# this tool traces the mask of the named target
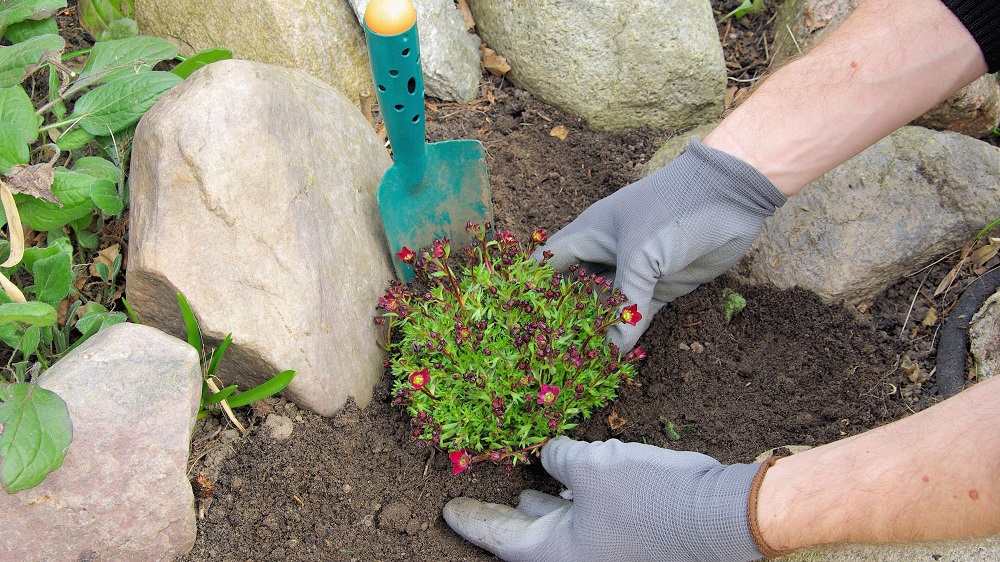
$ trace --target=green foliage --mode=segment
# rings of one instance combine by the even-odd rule
[[[134,18],[134,0],[78,0],[79,23],[99,41],[107,38],[106,32],[111,31],[113,34],[117,21]]]
[[[49,471],[59,467],[72,435],[66,406],[58,396],[36,386],[28,373],[37,373],[102,329],[127,320],[124,314],[113,310],[123,258],[106,247],[88,269],[86,250],[96,250],[101,242],[98,236],[105,222],[121,215],[127,207],[127,165],[136,123],[163,94],[184,79],[182,74],[154,69],[160,62],[177,60],[177,46],[162,39],[139,36],[132,15],[132,0],[79,0],[80,21],[99,40],[92,49],[64,54],[66,42],[59,34],[55,13],[68,5],[65,0],[5,0],[0,3],[0,32],[10,44],[0,47],[0,226],[9,223],[7,239],[0,239],[0,285],[0,342],[13,350],[0,377],[0,483],[10,493],[37,485]],[[25,248],[22,227],[45,233],[34,237],[40,244]],[[87,57],[79,73],[72,72],[62,61]],[[91,301],[77,287],[103,285]]]
[[[728,288],[722,290],[721,299],[721,306],[725,322],[728,324],[734,316],[740,313],[745,307],[747,303],[745,298],[738,293]]]
[[[992,221],[987,225],[976,235],[975,239],[977,240],[983,236],[995,227],[1000,226],[1000,217]]]
[[[217,372],[224,353],[232,341],[232,333],[228,334],[216,350],[206,350],[201,333],[200,325],[186,298],[179,292],[177,296],[179,306],[186,330],[188,343],[198,351],[203,368],[204,383],[200,410],[198,414],[199,419],[209,414],[217,405],[221,407],[237,427],[243,429],[242,425],[232,414],[232,408],[242,407],[277,394],[285,388],[295,376],[296,370],[284,370],[263,383],[245,391],[235,394],[238,389],[237,385],[232,385],[221,388],[217,384],[219,380]]]
[[[732,17],[740,19],[748,15],[753,15],[759,13],[763,8],[763,0],[743,0],[742,4],[721,18],[718,23],[721,23]]]
[[[0,382],[0,484],[9,495],[34,487],[44,480],[47,474],[61,466],[72,437],[72,427],[65,402],[57,395],[32,383],[16,382],[12,383]]]
[[[394,377],[394,403],[406,408],[412,418],[412,438],[449,452],[455,474],[466,469],[471,463],[488,460],[510,469],[550,439],[575,427],[578,420],[615,398],[619,383],[632,381],[636,362],[646,356],[640,347],[624,355],[604,338],[609,327],[623,321],[635,324],[641,317],[634,305],[620,309],[626,298],[607,281],[575,267],[565,275],[529,257],[534,247],[544,241],[545,234],[537,230],[529,244],[521,245],[507,232],[492,233],[485,227],[469,224],[475,242],[454,255],[448,241],[435,241],[432,248],[418,256],[406,248],[397,256],[414,266],[416,276],[409,286],[394,281],[379,300],[376,323],[384,327],[389,356],[388,365]]]

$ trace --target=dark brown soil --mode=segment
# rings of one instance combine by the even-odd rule
[[[934,334],[961,285],[936,300],[929,294],[954,263],[952,258],[908,279],[857,310],[823,303],[806,291],[741,286],[727,277],[706,285],[663,309],[640,342],[649,354],[638,375],[639,387],[623,389],[617,402],[580,425],[573,437],[590,440],[619,439],[708,454],[726,463],[751,461],[762,451],[790,444],[819,445],[887,423],[935,403],[933,379],[914,384],[898,366],[907,355],[927,373],[932,369]],[[248,438],[238,438],[214,419],[200,425],[196,438],[191,475],[206,474],[216,485],[211,500],[205,503],[195,550],[183,561],[384,561],[496,560],[453,534],[441,517],[442,505],[459,494],[512,505],[524,487],[557,492],[560,486],[536,463],[509,474],[487,463],[476,464],[472,472],[453,477],[446,454],[433,455],[409,441],[408,417],[389,404],[386,380],[365,410],[352,405],[328,420],[280,401],[250,410],[247,422],[255,427]],[[670,134],[641,131],[618,137],[586,130],[581,122],[537,101],[500,78],[485,76],[481,101],[462,105],[430,101],[428,113],[430,139],[478,138],[486,145],[497,223],[522,238],[536,228],[558,230],[596,200],[639,178],[639,169]],[[749,79],[760,65],[742,55],[753,51],[769,14],[721,28],[736,78]],[[747,298],[747,308],[726,325],[718,308],[723,287],[733,287]],[[273,441],[260,424],[271,413],[294,419],[294,431],[286,441]],[[925,327],[919,325],[933,306],[940,320]],[[719,11],[730,11],[739,1],[713,2]],[[558,125],[569,130],[564,141],[549,133]],[[218,452],[233,452],[220,466]]]

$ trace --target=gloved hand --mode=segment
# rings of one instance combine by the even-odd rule
[[[549,263],[558,271],[580,262],[588,271],[614,277],[614,283],[637,308],[643,318],[634,326],[621,323],[611,327],[609,338],[624,351],[631,350],[656,313],[666,303],[691,291],[734,266],[750,247],[764,220],[785,202],[786,198],[767,178],[751,166],[738,159],[694,140],[687,151],[662,169],[593,204],[571,223],[553,235],[546,245],[535,251],[536,260],[547,250],[554,254]]]
[[[462,497],[451,500],[444,508],[444,519],[462,537],[510,562],[537,562],[752,561],[762,556],[751,535],[748,512],[755,518],[756,493],[769,463],[725,466],[708,456],[692,452],[677,452],[637,443],[625,443],[615,440],[591,443],[575,441],[564,437],[551,442],[542,449],[542,464],[550,474],[566,485],[574,498],[570,501],[531,490],[522,493],[517,509]]]

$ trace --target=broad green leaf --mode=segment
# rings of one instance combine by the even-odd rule
[[[122,179],[122,172],[120,168],[111,162],[103,158],[90,156],[90,157],[79,158],[73,166],[73,171],[89,175],[99,180],[105,180],[110,182],[116,184]]]
[[[99,239],[96,234],[86,230],[75,230],[75,231],[79,245],[85,248],[92,249],[96,248],[99,243]]]
[[[30,143],[35,142],[38,137],[38,122],[33,103],[23,88],[19,85],[6,88],[0,88],[0,120],[13,126],[20,132],[25,142]]]
[[[93,176],[68,170],[62,167],[56,168],[52,190],[63,206],[33,197],[20,194],[15,195],[23,224],[37,231],[51,231],[59,228],[94,211],[93,201],[90,196],[92,186],[95,180]]]
[[[0,29],[4,30],[10,25],[27,20],[39,20],[51,17],[60,9],[68,7],[66,0],[4,0],[0,5]]]
[[[39,326],[28,326],[23,332],[21,340],[18,345],[17,348],[26,360],[36,353],[40,340],[40,334],[41,330]]]
[[[276,375],[267,381],[247,391],[242,392],[227,400],[231,408],[244,406],[271,396],[281,391],[289,384],[297,372],[294,370],[286,370]]]
[[[133,0],[79,0],[78,7],[80,24],[95,37],[100,36],[102,31],[106,29],[112,21],[124,18],[132,18],[134,14]]]
[[[0,173],[9,174],[14,165],[21,164],[28,164],[30,156],[28,143],[23,139],[23,135],[11,124],[4,122],[0,122]]]
[[[92,302],[87,305],[83,314],[75,324],[75,328],[87,337],[96,333],[100,330],[126,321],[125,313],[117,312],[110,312],[98,303]]]
[[[0,324],[6,324],[16,322],[26,323],[31,325],[46,326],[53,325],[56,321],[56,310],[50,305],[42,302],[32,301],[33,302],[15,303],[8,303],[0,304]]]
[[[96,42],[84,67],[74,85],[83,83],[88,84],[106,83],[122,76],[151,70],[157,62],[174,58],[178,52],[178,47],[170,42],[156,37],[144,36],[138,36],[125,39]]]
[[[97,39],[101,41],[120,39],[125,39],[130,37],[139,36],[138,26],[134,19],[128,18],[121,18],[111,22],[105,30],[100,35]]]
[[[12,323],[8,323],[4,324],[0,324],[0,341],[13,349],[17,347],[22,338],[22,332],[20,329],[19,325]],[[0,388],[3,388],[1,383]]]
[[[171,72],[151,71],[138,74],[131,74],[122,76],[86,93],[77,100],[71,118],[79,118],[79,125],[94,135],[105,135],[119,131],[137,122],[155,103],[161,95],[183,80]]]
[[[44,247],[33,246],[25,249],[21,264],[30,272],[35,262],[46,257],[50,257],[62,252],[72,254],[72,247],[69,242],[68,238],[56,241],[52,235],[48,238],[50,242],[48,246]]]
[[[15,383],[10,386],[8,398],[0,404],[0,483],[10,495],[33,487],[43,481],[47,474],[60,467],[72,441],[72,425],[67,406],[59,396],[50,391],[29,383]]]
[[[96,207],[108,215],[119,215],[124,209],[124,204],[121,198],[118,194],[116,184],[106,180],[100,179],[94,182],[91,192],[91,198]]]
[[[35,283],[34,287],[37,300],[55,305],[67,296],[72,286],[75,276],[72,269],[72,256],[66,252],[60,252],[54,255],[37,260],[32,267],[32,271]]]
[[[24,41],[33,37],[49,34],[59,34],[58,24],[54,16],[39,20],[26,20],[12,25],[7,28],[4,36],[12,43],[19,43]]]
[[[79,127],[75,127],[59,136],[56,142],[56,146],[62,151],[66,152],[78,149],[82,147],[95,138],[94,135]]]
[[[195,71],[211,63],[231,59],[232,55],[231,51],[224,49],[211,49],[202,51],[184,61],[176,66],[171,72],[183,78],[187,78]]]
[[[0,87],[7,87],[16,85],[20,83],[29,67],[38,63],[48,53],[59,53],[65,48],[65,41],[60,35],[48,34],[29,39],[20,43],[5,47],[0,47]]]

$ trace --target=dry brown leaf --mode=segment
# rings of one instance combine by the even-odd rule
[[[969,241],[963,248],[959,261],[938,285],[934,293],[935,297],[947,291],[957,277],[961,269],[969,255],[973,246],[973,242]]]
[[[562,141],[565,141],[569,134],[569,130],[565,126],[561,125],[557,125],[551,129],[549,135],[553,137],[557,138]]]
[[[938,318],[936,311],[934,307],[930,307],[921,323],[923,326],[928,327],[933,326],[937,322]]]
[[[61,207],[62,205],[51,190],[54,177],[54,166],[50,163],[40,163],[32,165],[15,165],[7,176],[5,180],[11,192],[26,194],[55,203]]]
[[[90,274],[95,277],[100,277],[95,266],[99,263],[106,265],[109,271],[113,271],[113,263],[120,253],[120,247],[117,243],[99,251],[97,256],[89,268]]]
[[[464,23],[466,31],[470,31],[475,28],[475,22],[473,16],[469,7],[466,0],[457,0],[457,6],[463,16]]]
[[[1000,238],[991,238],[989,243],[978,248],[970,254],[969,259],[978,267],[984,267],[987,262],[997,255],[998,251],[1000,251]]]
[[[482,46],[483,56],[483,66],[487,71],[496,76],[503,76],[512,69],[504,57],[498,54],[492,49],[484,45]]]
[[[628,423],[627,419],[621,416],[613,409],[608,415],[608,423],[611,430],[615,431],[619,429]]]

